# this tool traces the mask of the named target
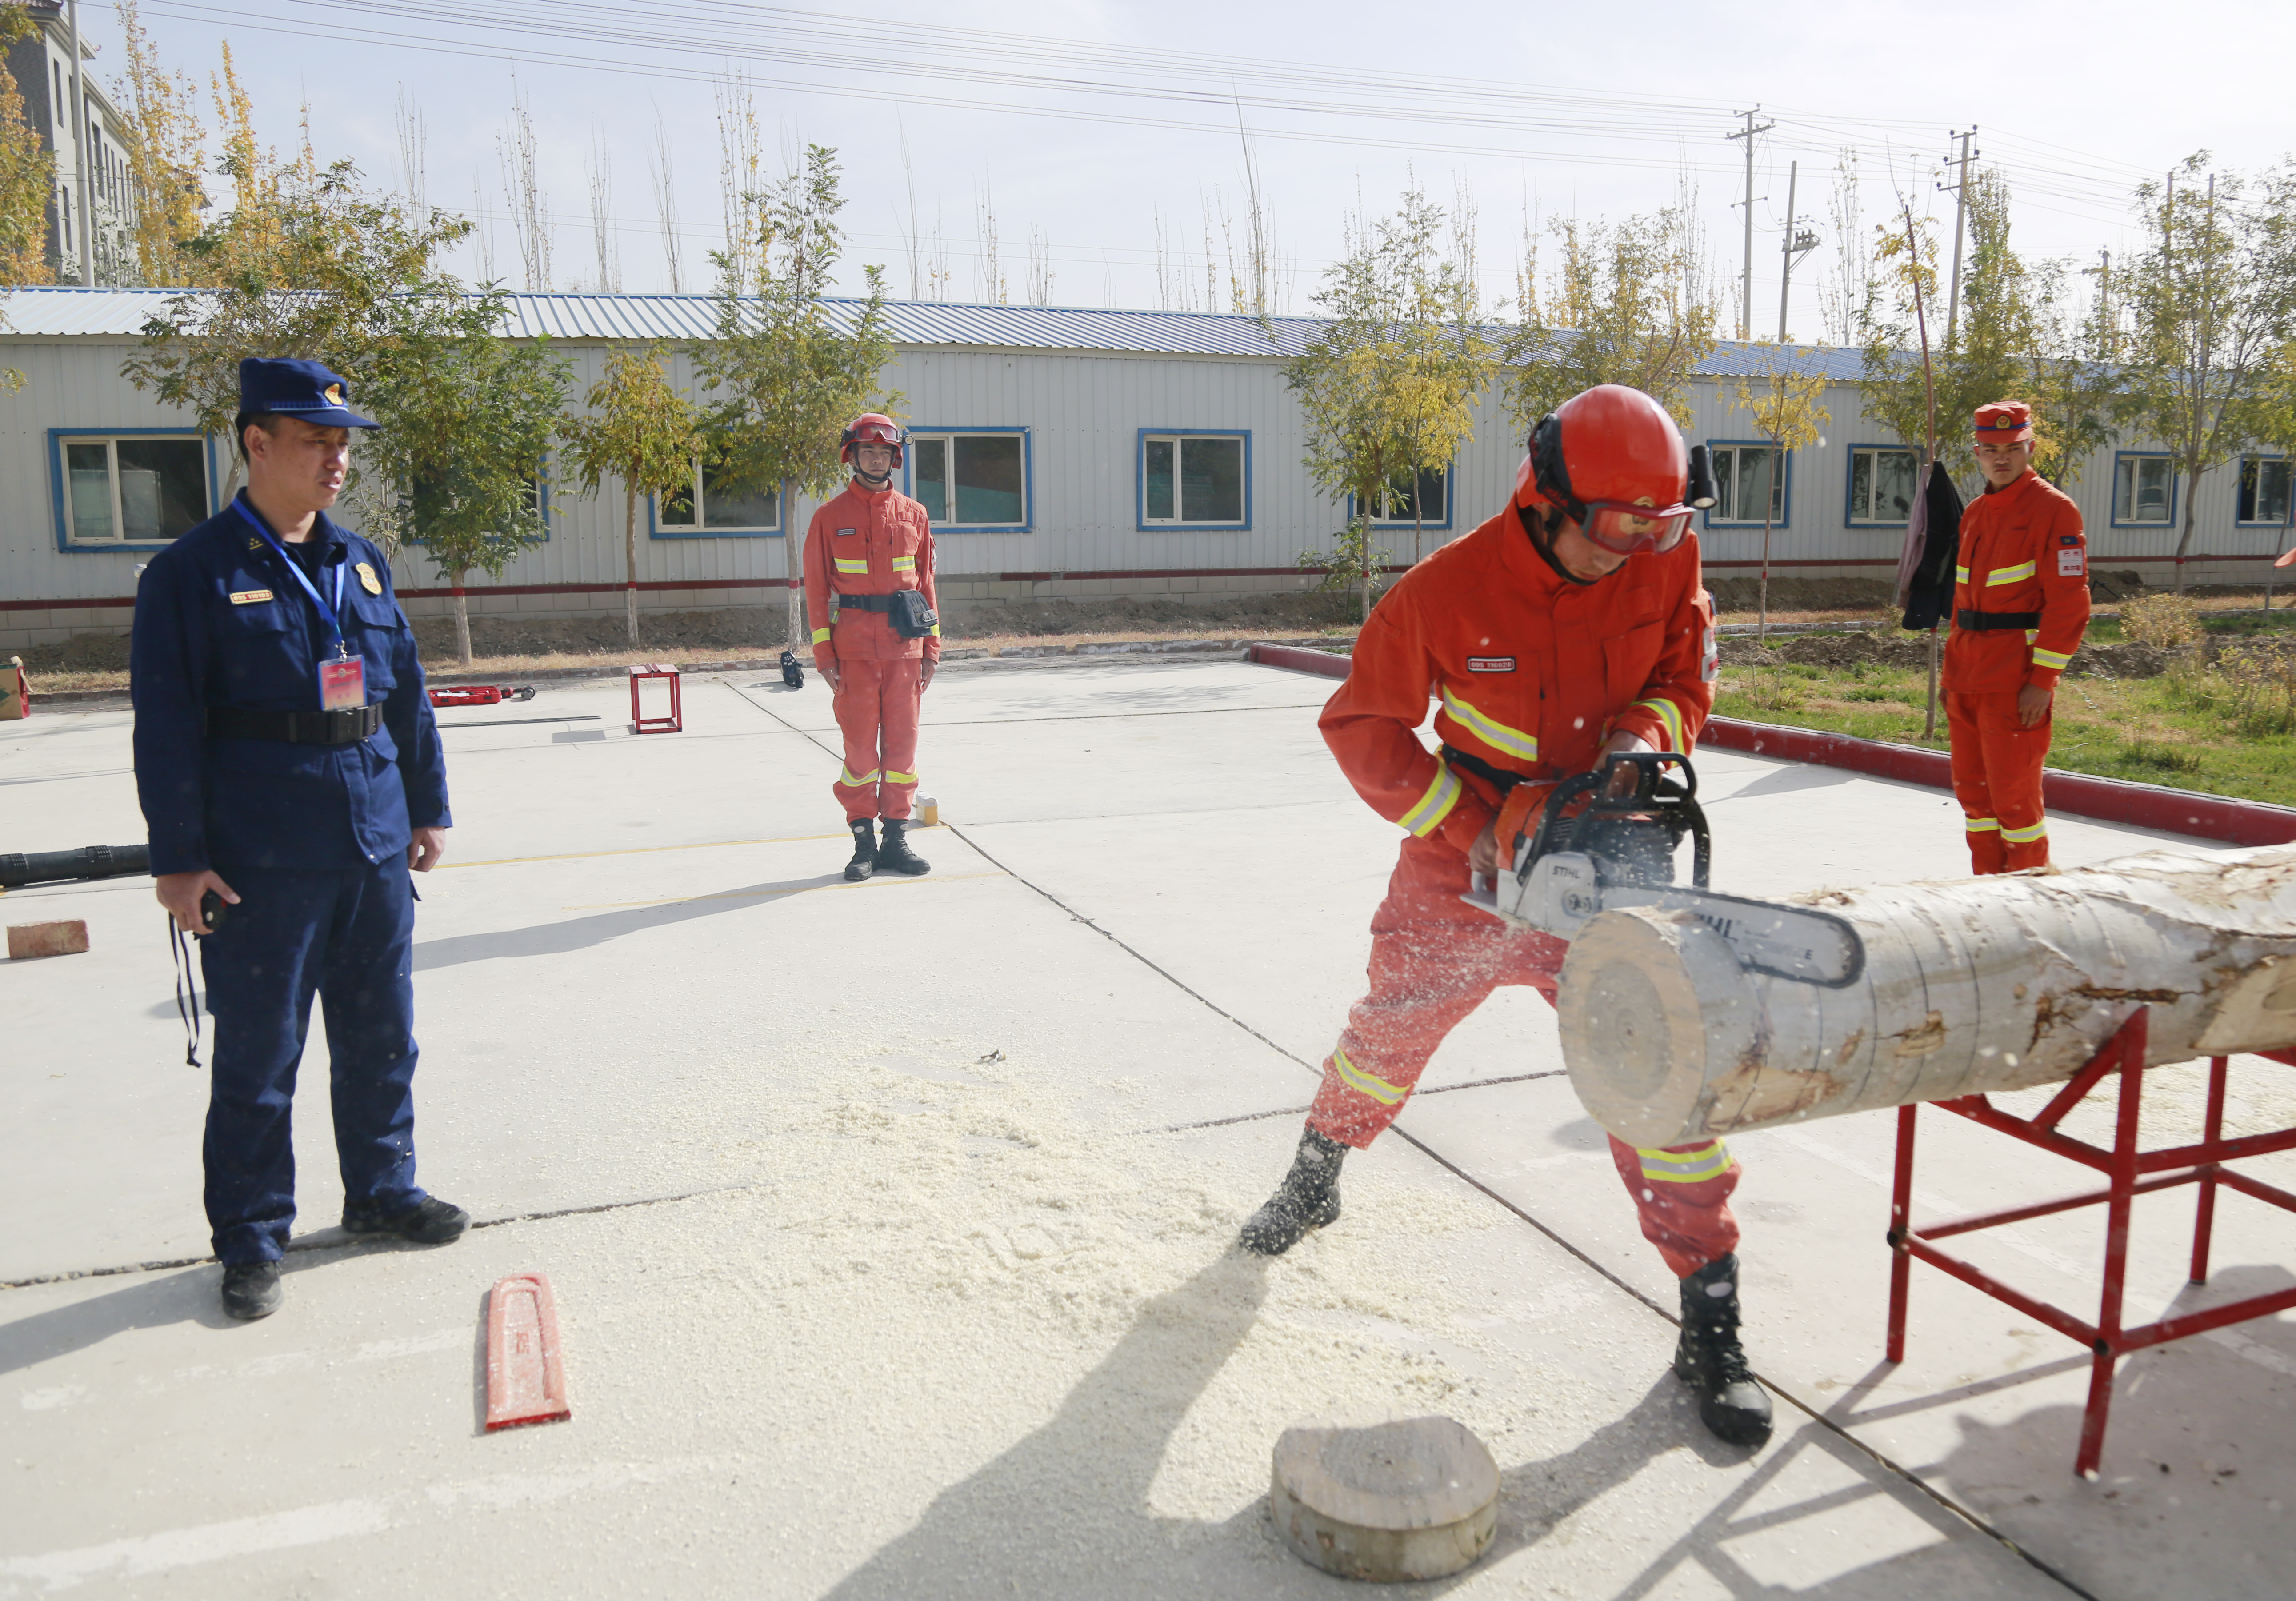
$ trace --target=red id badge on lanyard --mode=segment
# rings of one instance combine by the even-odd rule
[[[366,704],[363,656],[346,656],[321,661],[318,669],[321,709],[330,711],[357,709]]]

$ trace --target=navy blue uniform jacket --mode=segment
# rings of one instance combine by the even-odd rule
[[[340,870],[371,866],[408,848],[414,826],[450,826],[443,755],[411,628],[393,594],[388,563],[375,545],[318,515],[310,537],[323,545],[317,587],[332,603],[334,571],[345,570],[342,627],[348,652],[364,657],[366,701],[383,706],[382,727],[363,743],[332,746],[204,735],[201,708],[226,705],[270,710],[318,711],[317,661],[332,654],[331,634],[305,590],[244,517],[229,508],[184,534],[150,562],[138,587],[131,645],[135,768],[154,874],[236,867]],[[361,563],[381,592],[371,594],[361,578]]]

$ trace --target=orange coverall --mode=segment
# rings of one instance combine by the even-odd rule
[[[2018,691],[2028,683],[2052,691],[2082,638],[2091,609],[2081,514],[2070,498],[2030,471],[2006,487],[1988,489],[1972,503],[1962,519],[1955,595],[1955,623],[1944,653],[1941,684],[1949,726],[1952,781],[1963,811],[1973,871],[1980,875],[2041,866],[2049,859],[2041,776],[2050,741],[2051,718],[2024,727],[2015,709]],[[1981,628],[1966,626],[1972,613],[2023,615],[2028,620],[2005,628]]]
[[[924,639],[902,638],[884,613],[837,606],[835,595],[877,595],[898,589],[919,589],[937,613],[933,541],[923,505],[889,486],[873,492],[856,480],[816,512],[808,525],[803,558],[806,605],[816,668],[841,676],[832,702],[844,743],[843,768],[832,788],[849,822],[865,818],[908,819],[912,813],[923,664],[939,662],[941,644],[938,624]]]
[[[1553,1003],[1566,942],[1510,925],[1461,901],[1471,883],[1467,850],[1501,806],[1494,784],[1424,747],[1416,732],[1436,699],[1435,729],[1445,744],[1538,783],[1591,770],[1613,731],[1630,730],[1660,751],[1688,751],[1712,705],[1715,643],[1694,535],[1667,554],[1641,554],[1591,587],[1570,584],[1546,562],[1511,507],[1414,568],[1382,598],[1359,636],[1349,676],[1326,704],[1319,726],[1341,768],[1368,805],[1408,830],[1387,896],[1373,919],[1369,993],[1353,1006],[1307,1121],[1325,1136],[1361,1149],[1395,1119],[1445,1036],[1499,985],[1530,985]],[[1682,1277],[1736,1248],[1737,1229],[1727,1203],[1740,1172],[1720,1139],[1682,1148],[1640,1150],[1611,1139],[1613,1162],[1637,1205],[1643,1232]]]

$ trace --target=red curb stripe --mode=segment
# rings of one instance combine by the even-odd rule
[[[1351,664],[1348,657],[1316,650],[1276,645],[1260,644],[1247,647],[1246,659],[1254,662],[1336,678],[1346,678],[1349,674]]]

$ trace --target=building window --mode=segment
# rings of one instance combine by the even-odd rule
[[[1708,523],[1762,523],[1766,518],[1773,526],[1784,526],[1786,521],[1786,474],[1784,453],[1770,445],[1756,443],[1711,443],[1710,447],[1718,494],[1717,505],[1708,513]]]
[[[2175,475],[2173,457],[2162,455],[2136,455],[2124,453],[2116,457],[2112,520],[2116,526],[2168,525],[2173,521]]]
[[[1918,471],[1918,458],[1913,451],[1879,447],[1853,447],[1850,453],[1849,500],[1847,521],[1850,526],[1903,526],[1909,521]]]
[[[913,496],[921,502],[936,529],[1026,531],[1030,521],[1026,430],[966,430],[911,431],[906,444],[906,465]]]
[[[172,540],[207,519],[211,511],[208,441],[195,434],[162,435],[80,436],[57,435],[62,480],[61,507],[65,544],[78,546],[155,544]]]
[[[2291,522],[2292,463],[2287,457],[2249,456],[2241,459],[2235,521],[2242,524],[2282,527]]]
[[[1240,431],[1192,433],[1144,430],[1139,434],[1139,527],[1144,530],[1249,529],[1249,434]]]
[[[1371,521],[1382,525],[1449,527],[1450,520],[1448,490],[1450,472],[1448,469],[1422,469],[1415,475],[1407,472],[1396,474],[1374,499],[1371,511]]]
[[[698,464],[690,486],[662,494],[656,501],[654,538],[759,537],[780,534],[782,529],[781,494],[776,490],[757,489],[737,492],[725,486],[719,468],[707,463]]]

